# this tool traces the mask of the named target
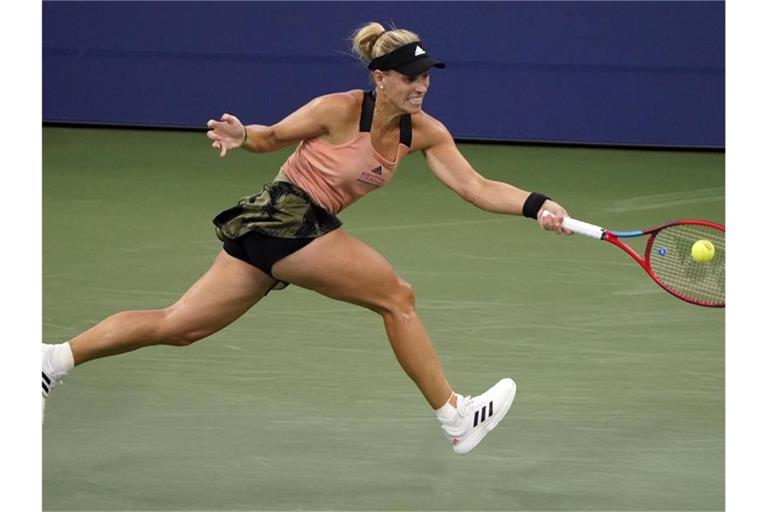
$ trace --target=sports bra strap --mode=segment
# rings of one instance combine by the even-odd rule
[[[365,91],[363,97],[359,127],[359,132],[370,132],[375,104],[375,91]],[[405,114],[400,116],[400,122],[399,126],[400,132],[400,143],[410,148],[412,140],[412,127],[410,114]]]
[[[401,115],[400,122],[400,143],[406,145],[404,146],[410,147],[412,138],[411,114]]]
[[[375,102],[374,91],[365,91],[363,97],[359,128],[359,132],[370,132]]]

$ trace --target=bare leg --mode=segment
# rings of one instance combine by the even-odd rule
[[[150,345],[165,344],[183,346],[210,335],[227,326],[243,314],[255,304],[269,291],[275,280],[254,267],[231,256],[222,250],[209,270],[173,305],[162,310],[128,311],[115,314],[71,340],[70,345],[76,365],[98,358],[119,354]]]
[[[415,299],[410,285],[397,276],[390,264],[377,252],[340,228],[310,243],[299,251],[279,261],[273,268],[272,272],[277,278],[321,293],[332,298],[366,307],[379,313],[383,318],[388,338],[398,360],[407,375],[412,379],[433,408],[438,409],[451,399],[455,402],[451,389],[445,377],[442,366],[415,309]]]

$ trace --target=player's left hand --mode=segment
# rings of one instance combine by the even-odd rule
[[[572,235],[571,231],[563,228],[562,225],[563,220],[568,214],[566,210],[557,203],[551,200],[546,200],[542,206],[537,216],[537,220],[541,228],[548,231],[553,231],[559,234]]]

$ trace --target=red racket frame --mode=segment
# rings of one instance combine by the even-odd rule
[[[725,304],[715,304],[698,301],[679,293],[665,285],[654,272],[651,267],[650,262],[651,249],[656,236],[660,231],[666,228],[677,225],[700,225],[716,229],[725,232],[725,227],[719,224],[709,221],[693,219],[681,219],[650,228],[637,232],[616,232],[608,230],[604,230],[602,239],[620,248],[636,261],[657,284],[663,289],[672,295],[686,302],[704,307],[723,308]],[[621,240],[621,238],[634,238],[645,235],[650,235],[646,244],[643,258],[633,249]]]

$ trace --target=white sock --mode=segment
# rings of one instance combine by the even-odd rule
[[[435,410],[435,413],[440,423],[449,423],[454,420],[457,414],[457,411],[455,407],[451,405],[450,400],[456,394],[452,394],[448,401],[439,409]]]
[[[74,361],[72,352],[68,341],[67,343],[51,345],[50,359],[49,361],[54,372],[61,376],[65,375],[74,368]]]

